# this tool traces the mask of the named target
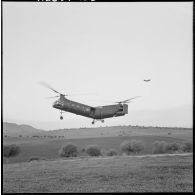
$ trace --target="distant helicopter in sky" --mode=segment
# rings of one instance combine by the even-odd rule
[[[93,119],[92,124],[99,120],[99,121],[104,122],[104,119],[107,118],[122,116],[126,114],[128,114],[128,105],[126,104],[130,103],[133,99],[140,97],[141,96],[132,97],[134,98],[127,99],[123,101],[114,102],[112,103],[117,103],[117,104],[102,106],[94,107],[83,104],[70,100],[66,98],[67,94],[63,94],[57,91],[47,84],[43,82],[41,82],[41,84],[50,89],[59,95],[54,97],[58,97],[60,98],[53,103],[53,107],[60,110],[60,118],[62,121],[63,117],[62,115],[63,111],[64,111],[72,113],[86,117],[92,118]]]
[[[151,81],[151,79],[144,79],[145,82],[147,82]]]

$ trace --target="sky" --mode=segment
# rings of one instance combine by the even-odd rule
[[[80,3],[70,2],[53,2],[49,3],[31,2],[2,2],[3,8],[3,84],[3,121],[21,124],[28,124],[40,129],[51,130],[51,129],[124,125],[166,126],[183,127],[192,127],[192,83],[193,79],[192,66],[192,16],[193,2],[160,2],[156,3],[132,2],[101,3],[93,2]],[[55,93],[39,84],[40,81],[46,82],[59,92],[68,94],[81,93],[93,93],[80,96],[68,96],[69,99],[92,106],[97,106],[113,104],[114,101],[119,101],[138,96],[142,96],[128,104],[128,114],[124,116],[106,119],[104,124],[98,121],[95,125],[91,125],[92,119],[69,113],[63,113],[64,120],[59,120],[60,112],[51,106],[56,99],[47,99],[46,97],[55,96]],[[144,82],[143,79],[151,79],[151,82]]]

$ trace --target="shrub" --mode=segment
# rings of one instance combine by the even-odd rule
[[[153,144],[153,149],[152,153],[156,154],[159,153],[166,153],[168,143],[167,145],[167,142],[163,141],[155,141]]]
[[[188,142],[186,142],[181,146],[181,150],[184,152],[192,152],[193,151],[193,147],[192,143]]]
[[[72,144],[73,143],[67,143],[66,145],[62,146],[60,150],[59,151],[59,155],[62,157],[76,157],[78,155],[78,151],[77,146]]]
[[[117,155],[117,151],[115,149],[111,149],[107,151],[107,156],[113,156]]]
[[[142,141],[138,140],[132,140],[131,144],[132,143],[133,152],[135,153],[139,153],[144,150],[145,147]]]
[[[90,156],[100,156],[101,155],[101,151],[99,147],[100,146],[94,145],[90,145],[86,147],[86,153]]]
[[[166,152],[174,152],[179,151],[180,147],[181,146],[177,143],[168,143],[166,146],[166,150],[165,148]]]
[[[120,144],[120,148],[121,152],[122,152],[126,154],[131,154],[129,153],[133,152],[131,145],[131,141],[129,140],[130,141],[126,140],[124,141]]]
[[[10,145],[4,145],[3,148],[3,156],[8,158],[11,157],[17,156],[19,154],[20,150],[19,146],[18,146],[14,144]]]
[[[29,162],[33,161],[37,161],[40,160],[40,157],[39,157],[33,156],[35,157],[30,157],[29,161],[28,159]]]
[[[123,152],[129,155],[129,154],[134,153],[138,153],[142,151],[143,149],[144,151],[144,145],[142,141],[138,140],[125,140],[125,141],[121,143],[120,148],[121,152]]]
[[[85,152],[85,148],[83,148],[82,147],[81,152]]]

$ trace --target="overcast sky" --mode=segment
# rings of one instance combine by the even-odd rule
[[[40,81],[46,82],[59,91],[66,94],[79,93],[94,93],[97,95],[70,96],[67,98],[92,106],[104,105],[136,96],[142,96],[129,104],[128,110],[129,114],[121,117],[106,119],[104,124],[97,122],[94,126],[130,125],[175,126],[192,127],[192,14],[193,2],[181,2],[135,3],[76,3],[65,2],[61,3],[15,2],[2,2],[3,6],[3,119],[7,122],[25,123],[41,129],[49,129],[83,127],[92,127],[91,119],[65,112],[63,122],[59,118],[59,111],[51,107],[55,99],[46,99],[46,97],[57,95],[54,92],[40,85]],[[151,82],[146,83],[142,80],[150,78]]]

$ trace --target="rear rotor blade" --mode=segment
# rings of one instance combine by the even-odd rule
[[[142,96],[138,96],[131,98],[123,101],[126,103],[132,102],[130,101],[139,97],[140,97]]]
[[[142,97],[140,96],[136,96],[134,97],[129,99],[123,100],[125,101],[120,101],[114,103],[128,103],[132,102],[130,101],[139,97]]]

